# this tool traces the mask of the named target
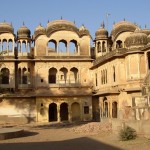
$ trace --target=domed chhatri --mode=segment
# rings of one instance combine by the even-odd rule
[[[66,20],[54,20],[56,21],[48,22],[46,29],[46,32],[49,37],[53,32],[55,32],[60,30],[64,30],[76,32],[78,34],[79,34],[79,30],[75,25],[74,23]]]
[[[10,33],[14,34],[14,29],[11,24],[8,23],[4,21],[5,22],[0,23],[0,33]]]
[[[116,24],[114,24],[111,34],[112,35],[112,39],[116,39],[114,38],[120,34],[120,33],[128,31],[133,32],[134,32],[137,27],[138,26],[130,22],[123,20],[125,21],[122,21]]]
[[[39,35],[45,35],[46,34],[46,30],[41,24],[35,29],[34,33],[35,37]]]
[[[96,38],[97,39],[108,38],[108,32],[105,28],[105,27],[104,23],[102,23],[100,28],[97,30],[95,34]]]
[[[31,36],[30,37],[31,32],[30,31],[24,24],[23,22],[23,26],[18,29],[17,33],[17,37],[20,38],[30,38]]]
[[[136,48],[145,46],[148,42],[147,35],[145,33],[144,34],[140,28],[138,28],[134,31],[136,32],[131,33],[130,36],[127,37],[125,41],[126,46],[130,48],[133,47],[131,48]]]

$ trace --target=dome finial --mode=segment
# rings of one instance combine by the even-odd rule
[[[75,20],[74,19],[74,24],[76,24]]]
[[[49,19],[47,22],[49,23]]]
[[[23,26],[25,26],[24,20],[23,22]]]
[[[61,17],[61,21],[63,19],[62,15]]]
[[[4,24],[6,22],[5,18],[4,20]]]
[[[124,20],[125,21],[126,21],[125,17]]]
[[[104,28],[105,28],[105,26],[104,21],[101,23],[101,27]]]
[[[147,26],[145,23],[145,28],[146,30]]]
[[[42,26],[40,21],[39,25]]]

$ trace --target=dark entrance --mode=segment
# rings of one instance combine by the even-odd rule
[[[112,105],[112,116],[113,118],[117,118],[117,102],[113,102]]]
[[[49,120],[50,122],[55,121],[57,121],[57,105],[55,103],[51,103],[49,106]]]
[[[60,115],[61,121],[67,121],[68,119],[68,104],[66,103],[62,103],[60,106]]]

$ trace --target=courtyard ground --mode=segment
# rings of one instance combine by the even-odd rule
[[[135,140],[128,141],[124,141],[124,142],[119,140],[118,135],[112,133],[111,128],[111,124],[107,123],[87,122],[89,123],[78,123],[74,124],[64,123],[52,123],[40,124],[16,125],[11,125],[18,128],[22,128],[25,130],[24,135],[23,137],[15,138],[11,139],[3,140],[0,141],[0,150],[149,150],[150,146],[150,140],[147,139],[143,137],[139,137]],[[1,125],[1,129],[3,127],[10,127],[10,125]]]

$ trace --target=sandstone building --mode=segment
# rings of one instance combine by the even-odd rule
[[[149,110],[150,101],[149,100],[149,80],[150,58],[150,30],[146,29],[141,29],[136,25],[130,22],[124,21],[114,24],[110,36],[103,23],[97,31],[92,44],[92,38],[87,28],[83,25],[79,28],[72,22],[65,20],[48,21],[46,28],[40,25],[36,28],[32,37],[30,30],[24,25],[18,29],[17,34],[15,34],[12,25],[6,22],[0,23],[0,50],[1,54],[0,59],[0,86],[1,90],[0,101],[0,122],[15,122],[28,123],[34,121],[40,122],[65,121],[99,121],[107,118],[130,119],[140,120],[141,119],[150,119]]]

